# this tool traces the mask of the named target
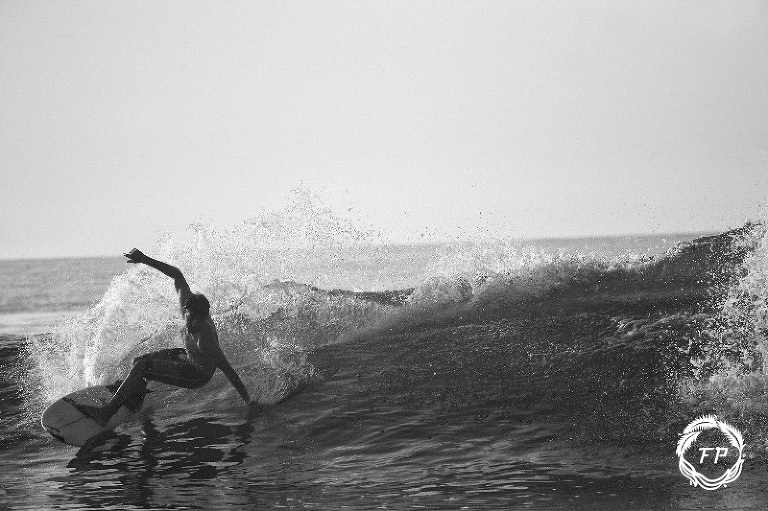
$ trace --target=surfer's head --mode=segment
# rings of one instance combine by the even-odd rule
[[[185,299],[183,309],[187,327],[190,332],[194,332],[198,331],[209,314],[210,308],[209,302],[204,295],[197,293],[193,293]]]

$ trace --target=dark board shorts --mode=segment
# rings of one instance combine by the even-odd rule
[[[206,370],[192,363],[189,356],[184,348],[172,348],[149,353],[140,357],[146,360],[147,366],[145,373],[145,379],[186,388],[198,388],[209,382],[215,370]]]

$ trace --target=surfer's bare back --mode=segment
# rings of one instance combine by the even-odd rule
[[[198,293],[192,293],[186,279],[178,268],[151,258],[135,248],[125,254],[131,264],[144,264],[157,270],[174,280],[175,288],[178,294],[181,313],[185,321],[185,327],[182,332],[184,348],[167,349],[149,353],[134,359],[134,364],[129,374],[122,383],[109,403],[103,407],[79,406],[83,411],[102,425],[106,425],[113,414],[131,397],[145,393],[148,380],[155,381],[186,388],[198,388],[209,382],[217,368],[221,370],[243,399],[250,403],[250,398],[245,386],[226,358],[220,347],[217,330],[209,312],[210,306],[205,296]]]

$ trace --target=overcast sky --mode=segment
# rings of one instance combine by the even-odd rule
[[[531,237],[718,231],[758,218],[768,196],[768,1],[543,1],[461,2],[125,1],[1,1],[0,21],[0,258],[119,254],[134,246],[153,246],[164,232],[182,232],[189,223],[204,221],[227,227],[281,206],[302,182],[319,193],[329,206],[396,241],[419,239],[424,233],[456,238],[475,232]]]

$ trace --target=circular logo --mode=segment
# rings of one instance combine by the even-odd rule
[[[744,460],[743,453],[744,443],[741,433],[734,427],[724,421],[718,420],[716,416],[712,415],[697,418],[686,427],[678,442],[676,452],[679,458],[679,470],[690,482],[694,486],[699,486],[706,490],[716,490],[734,481],[740,476]],[[706,445],[698,448],[696,456],[700,468],[706,464],[710,464],[710,470],[722,471],[718,466],[719,462],[736,457],[735,462],[720,475],[716,477],[710,477],[699,472],[691,461],[684,456],[695,443]],[[712,438],[709,443],[697,441],[702,433],[710,430],[718,432],[727,442],[729,446],[717,445],[711,445]]]

